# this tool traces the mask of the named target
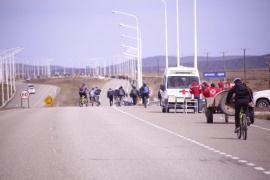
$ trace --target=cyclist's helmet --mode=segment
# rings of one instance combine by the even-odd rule
[[[238,77],[234,79],[233,82],[236,83],[242,80],[240,79],[242,78],[238,78]]]
[[[82,85],[85,85],[87,83],[83,82],[82,81]]]
[[[146,83],[144,81],[143,85],[146,86]]]

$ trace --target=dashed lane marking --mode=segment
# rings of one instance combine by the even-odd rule
[[[151,126],[163,131],[167,132],[183,139],[188,141],[192,143],[200,146],[204,148],[217,153],[231,159],[236,160],[241,163],[245,163],[248,166],[254,166],[256,165],[252,163],[245,160],[241,160],[241,159],[237,157],[233,157],[232,155],[220,151],[203,144],[191,139],[179,134],[161,127],[157,125],[151,123],[147,121],[136,116],[126,112],[115,107],[112,107],[122,113],[132,117]],[[266,171],[263,167],[254,167],[255,170],[261,171],[265,174],[270,175],[270,171]]]

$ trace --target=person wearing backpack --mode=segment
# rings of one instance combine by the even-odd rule
[[[114,105],[113,104],[113,100],[114,92],[110,87],[107,93],[107,98],[109,98],[110,106]]]
[[[235,78],[233,81],[235,85],[229,91],[226,100],[226,104],[229,104],[230,100],[231,99],[233,94],[235,93],[235,98],[234,96],[235,104],[235,133],[239,132],[240,128],[239,127],[240,120],[239,118],[239,114],[242,107],[247,117],[247,124],[248,126],[251,124],[250,119],[248,108],[249,107],[249,103],[252,102],[253,94],[253,93],[249,87],[244,83],[242,82],[240,78]]]
[[[123,97],[125,96],[125,92],[122,86],[120,86],[119,90],[119,94],[118,94],[120,103],[120,107],[122,105]]]
[[[134,106],[135,105],[137,104],[137,98],[139,94],[139,93],[135,86],[134,85],[130,93],[130,97],[132,98]]]
[[[89,95],[90,102],[94,100],[95,92],[95,88],[94,87],[90,90]]]
[[[143,83],[143,85],[140,89],[140,91],[141,97],[144,105],[145,101],[144,103],[145,100],[145,96],[147,98],[149,98],[149,89],[147,85],[145,84],[147,83]]]

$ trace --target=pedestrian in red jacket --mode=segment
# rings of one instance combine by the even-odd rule
[[[202,92],[201,86],[200,86],[196,80],[193,80],[193,82],[190,87],[190,93],[194,95],[194,99],[197,99],[198,103],[199,114],[200,113],[202,112],[202,107],[200,95]]]
[[[218,83],[219,88],[223,91],[224,89],[224,85],[221,79]]]
[[[216,94],[221,91],[221,89],[214,86],[216,85],[213,83],[211,85],[211,87],[210,87],[206,89],[205,88],[204,95],[206,97],[214,97],[215,95]]]

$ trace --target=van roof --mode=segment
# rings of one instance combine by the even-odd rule
[[[177,67],[174,67],[166,68],[164,72],[164,75],[177,75],[181,74],[184,75],[182,74],[189,75],[194,75],[198,76],[199,74],[198,69],[191,67],[186,67],[181,66]]]

